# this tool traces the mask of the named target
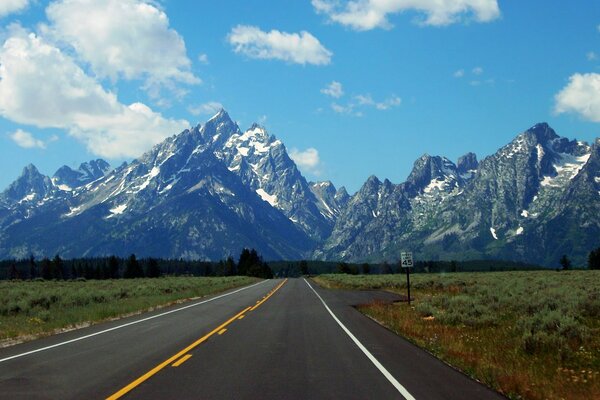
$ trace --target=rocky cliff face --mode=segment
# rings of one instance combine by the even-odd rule
[[[575,263],[583,265],[590,250],[600,245],[600,139],[592,145],[559,137],[547,124],[537,124],[479,163],[473,152],[460,157],[456,164],[444,157],[425,155],[416,160],[407,181],[397,184],[371,176],[354,196],[328,182],[307,182],[289,156],[283,143],[256,123],[243,132],[224,110],[205,123],[170,137],[136,160],[113,169],[101,159],[82,164],[77,171],[63,166],[49,179],[30,164],[19,178],[0,195],[0,257],[25,257],[29,254],[72,257],[110,254],[215,259],[237,254],[244,247],[254,247],[268,259],[293,259],[310,258],[355,261],[395,261],[402,249],[411,249],[419,259],[453,259],[500,258],[555,266],[561,254],[568,254]]]

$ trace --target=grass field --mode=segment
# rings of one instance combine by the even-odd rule
[[[180,300],[205,296],[259,281],[255,278],[241,277],[167,277],[154,279],[93,280],[59,281],[0,281],[0,343],[8,344],[13,339],[26,339],[49,334],[61,329],[68,329],[128,314],[147,310],[160,306],[171,304]]]
[[[411,274],[411,296],[414,300],[410,308],[405,302],[391,305],[375,304],[361,307],[362,312],[468,374],[514,399],[600,399],[600,271],[534,271],[522,272],[431,274]],[[352,289],[380,289],[406,294],[406,277],[402,275],[355,276],[345,275],[321,275],[314,280],[326,287]]]

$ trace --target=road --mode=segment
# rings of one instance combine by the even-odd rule
[[[394,300],[394,295],[377,291],[357,293],[325,290],[304,279],[271,280],[185,305],[103,324],[46,338],[0,350],[0,399],[339,399],[505,399],[503,397],[448,366],[362,315],[351,306],[356,303],[374,300]]]

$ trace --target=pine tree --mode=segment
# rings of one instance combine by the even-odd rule
[[[224,272],[223,272],[225,276],[234,276],[236,273],[236,265],[234,260],[230,255],[225,262],[223,266],[224,270]]]
[[[370,265],[367,263],[363,263],[361,267],[362,273],[363,274],[370,274]]]
[[[560,258],[559,262],[562,267],[563,270],[569,270],[571,267],[571,262],[567,256],[565,255],[564,255]]]
[[[127,261],[124,274],[124,278],[135,278],[142,277],[144,276],[143,271],[139,263],[136,258],[135,254],[131,254]]]
[[[600,270],[600,247],[596,249],[592,251],[591,251],[588,257],[588,268],[591,270]]]
[[[59,255],[57,254],[52,261],[52,274],[54,279],[64,279],[64,269],[63,262]]]
[[[305,260],[301,260],[299,266],[301,275],[308,275],[309,272],[308,267],[308,262]]]
[[[160,277],[161,273],[161,271],[158,263],[156,259],[152,258],[150,258],[147,265],[146,276],[149,278],[155,278]]]
[[[52,279],[53,274],[51,261],[46,257],[42,259],[41,264],[41,276],[44,280],[48,280]]]
[[[29,260],[29,275],[30,279],[35,279],[37,276],[37,267],[34,256],[32,255],[30,255]]]
[[[109,257],[108,262],[108,270],[109,278],[112,279],[117,279],[119,276],[119,261],[116,256],[113,255]]]

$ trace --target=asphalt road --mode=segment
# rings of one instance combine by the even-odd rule
[[[339,399],[505,399],[498,394],[453,369],[357,312],[352,305],[373,300],[394,301],[394,295],[373,291],[367,292],[327,291],[302,279],[268,281],[190,304],[50,337],[0,350],[0,399]]]

